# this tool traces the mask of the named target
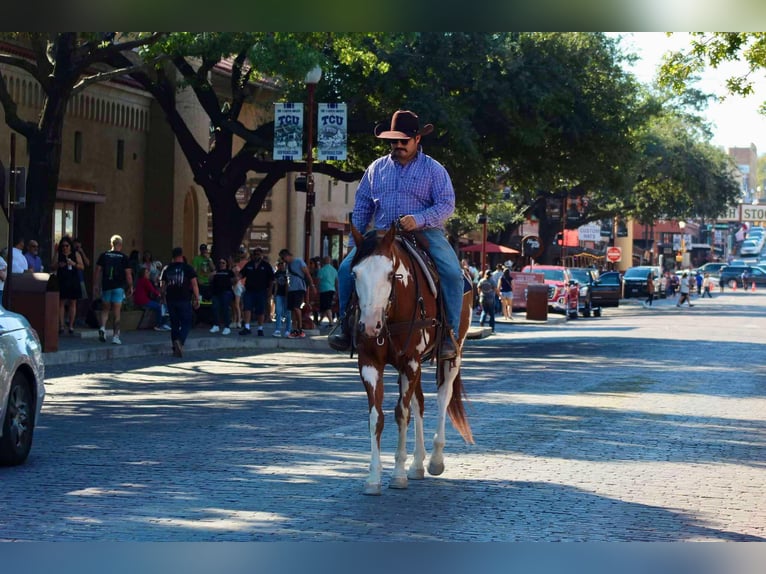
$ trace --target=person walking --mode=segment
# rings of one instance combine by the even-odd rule
[[[275,319],[276,327],[273,333],[273,337],[281,337],[283,331],[286,337],[291,332],[292,322],[291,312],[288,308],[288,288],[289,278],[286,269],[285,262],[280,258],[277,263],[274,278],[273,288],[275,304]]]
[[[81,295],[78,271],[84,269],[84,264],[79,255],[74,250],[72,240],[66,235],[59,242],[56,258],[52,266],[56,270],[59,286],[59,334],[63,334],[66,326],[70,335],[74,333],[74,326],[77,309],[77,301]],[[68,325],[65,320],[68,306]]]
[[[484,326],[485,319],[488,322],[492,333],[495,333],[495,302],[497,298],[497,288],[492,279],[492,270],[486,270],[483,277],[479,282],[478,287],[479,295],[479,299],[482,310],[480,317],[480,326]]]
[[[307,290],[314,292],[317,288],[303,259],[294,256],[288,249],[284,248],[279,252],[279,256],[285,261],[286,269],[289,279],[287,304],[292,316],[293,328],[288,335],[288,338],[305,338],[306,336],[302,328],[303,324],[302,310],[306,300]]]
[[[241,273],[245,282],[244,303],[244,326],[238,334],[243,335],[251,335],[250,320],[254,315],[258,325],[257,336],[264,336],[263,326],[268,300],[268,296],[271,290],[274,274],[273,268],[263,257],[263,251],[259,246],[252,251],[250,260],[242,269]]]
[[[330,327],[333,323],[333,313],[332,309],[337,290],[338,280],[338,272],[332,264],[332,260],[329,256],[325,256],[317,275],[319,287],[320,307],[319,319],[316,326],[321,327],[322,318],[327,318],[327,326]]]
[[[442,317],[446,333],[441,342],[438,356],[445,360],[454,359],[457,353],[455,334],[459,328],[463,294],[463,275],[455,251],[446,238],[444,225],[455,209],[455,192],[449,175],[445,167],[422,151],[421,139],[433,131],[433,124],[427,124],[420,128],[418,116],[410,110],[399,110],[394,113],[388,131],[381,123],[375,128],[374,135],[390,144],[390,153],[372,162],[367,168],[357,189],[352,217],[353,226],[363,233],[372,221],[375,229],[386,230],[396,221],[408,233],[419,229],[429,242],[428,250],[439,273],[441,290],[446,317]],[[338,327],[330,333],[328,342],[333,349],[346,352],[351,346],[347,307],[354,288],[350,267],[357,252],[351,237],[349,244],[352,248],[339,267],[339,301],[341,316]]]
[[[653,306],[653,302],[655,294],[655,285],[654,283],[655,279],[654,275],[652,271],[650,271],[647,276],[647,297],[643,304],[643,306],[647,308]]]
[[[512,314],[513,308],[512,276],[511,273],[510,268],[506,267],[501,275],[499,287],[500,290],[501,306],[504,318],[509,320],[513,320]]]
[[[111,309],[113,316],[113,331],[112,344],[121,345],[120,328],[121,307],[124,300],[132,295],[133,287],[133,276],[131,267],[128,257],[122,252],[123,244],[122,236],[114,235],[110,238],[111,250],[102,253],[97,260],[95,269],[96,281],[94,288],[94,295],[96,299],[100,295],[102,302],[99,320],[99,341],[106,342],[105,329]]]
[[[703,277],[702,284],[702,293],[701,297],[704,298],[706,295],[708,298],[712,298],[711,289],[711,285],[712,281],[710,277],[709,273],[705,272]]]
[[[229,267],[228,261],[224,258],[219,258],[218,263],[218,268],[210,280],[214,321],[214,325],[210,328],[210,333],[216,333],[221,332],[222,335],[229,335],[231,331],[229,326],[231,321],[231,306],[234,295],[233,287],[237,281],[236,275]]]
[[[160,277],[161,293],[169,311],[171,328],[171,340],[174,356],[183,358],[183,351],[185,343],[192,326],[193,310],[199,309],[200,295],[196,272],[192,266],[185,262],[182,247],[175,247],[172,251],[172,260],[162,271]]]
[[[685,301],[689,307],[693,307],[693,304],[691,304],[690,295],[690,278],[687,272],[684,272],[680,280],[679,287],[679,291],[680,295],[676,307],[680,307]]]

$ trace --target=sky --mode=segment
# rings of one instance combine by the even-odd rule
[[[766,72],[761,74],[754,86],[754,94],[746,98],[736,95],[727,95],[725,79],[737,71],[747,68],[742,62],[725,64],[715,70],[709,68],[702,75],[697,87],[703,91],[726,97],[723,101],[710,103],[705,115],[711,123],[714,135],[712,143],[725,149],[732,147],[749,147],[751,143],[755,144],[759,156],[766,154],[766,116],[758,113],[759,106],[766,100]],[[643,83],[651,83],[656,76],[663,54],[670,50],[678,50],[689,46],[689,36],[685,33],[674,33],[670,38],[663,32],[624,32],[618,34],[623,37],[622,46],[628,51],[641,56],[641,61],[629,68]]]

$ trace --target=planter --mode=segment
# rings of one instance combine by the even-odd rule
[[[121,331],[126,331],[137,330],[143,316],[144,310],[122,310],[121,314],[120,325]]]

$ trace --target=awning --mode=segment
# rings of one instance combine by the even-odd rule
[[[520,253],[518,250],[508,247],[487,241],[484,243],[485,247],[483,250],[481,243],[464,246],[459,247],[459,251],[474,253],[479,253],[483,251],[486,253],[495,253],[516,254]]]
[[[57,189],[56,198],[58,200],[63,200],[90,203],[105,203],[106,199],[105,195],[99,194],[93,190],[87,190],[67,188],[60,188]]]

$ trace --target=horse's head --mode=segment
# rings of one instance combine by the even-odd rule
[[[364,335],[374,338],[379,337],[385,324],[386,314],[392,298],[392,292],[395,268],[395,262],[393,251],[396,230],[393,225],[381,238],[374,232],[362,236],[352,224],[352,233],[356,246],[357,252],[352,265],[352,272],[355,282],[355,287],[358,298],[360,313],[360,320],[359,329]]]

